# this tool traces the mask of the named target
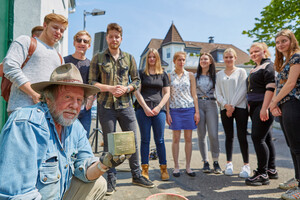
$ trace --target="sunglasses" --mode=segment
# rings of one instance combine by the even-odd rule
[[[81,43],[82,41],[86,44],[90,43],[89,42],[89,40],[78,38],[76,38],[76,42]]]

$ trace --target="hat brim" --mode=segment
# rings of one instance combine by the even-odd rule
[[[84,89],[85,96],[87,97],[91,95],[93,95],[101,91],[100,90],[100,89],[95,86],[86,84],[70,82],[57,82],[45,81],[43,82],[33,83],[31,86],[33,90],[35,90],[37,93],[41,94],[43,90],[47,87],[51,85],[65,85],[69,86],[80,87]]]

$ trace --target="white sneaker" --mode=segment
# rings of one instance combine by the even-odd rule
[[[226,164],[224,174],[229,176],[233,175],[233,165],[231,162]]]
[[[240,174],[239,172],[239,177],[243,178],[247,178],[250,177],[250,172],[251,174],[250,167],[249,165],[244,165],[242,168]]]

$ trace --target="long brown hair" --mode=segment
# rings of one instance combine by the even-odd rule
[[[163,70],[161,66],[161,62],[159,54],[157,50],[153,48],[150,48],[148,52],[147,51],[146,60],[146,65],[144,71],[145,74],[149,76],[149,64],[148,60],[150,53],[153,53],[154,54],[156,59],[155,68],[155,74],[163,74]]]
[[[275,37],[275,40],[276,42],[276,38],[280,36],[285,36],[289,38],[290,42],[290,48],[288,49],[287,56],[285,59],[286,61],[287,62],[283,63],[284,57],[283,53],[279,52],[277,48],[275,48],[276,52],[275,53],[275,63],[274,61],[275,70],[278,72],[282,71],[282,70],[288,62],[292,55],[296,53],[298,51],[300,51],[299,45],[297,40],[294,34],[291,30],[285,29],[278,32]]]
[[[199,63],[198,65],[196,79],[200,79],[199,78],[202,73],[202,68],[200,64],[200,61],[201,57],[205,55],[209,57],[211,64],[209,66],[209,71],[208,69],[209,77],[212,80],[213,84],[213,88],[215,88],[216,78],[216,70],[215,63],[214,59],[210,53],[202,53],[199,59]]]

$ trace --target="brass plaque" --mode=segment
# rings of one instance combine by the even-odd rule
[[[132,131],[128,131],[126,132],[120,132],[110,133],[106,136],[108,136],[108,151],[113,155],[121,155],[125,154],[128,155],[132,154],[136,152],[135,141],[134,132]]]

